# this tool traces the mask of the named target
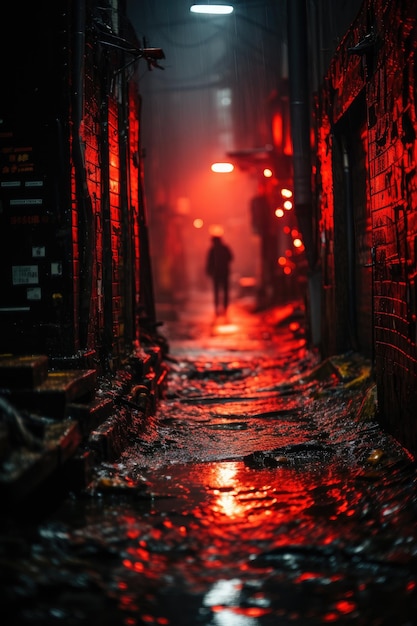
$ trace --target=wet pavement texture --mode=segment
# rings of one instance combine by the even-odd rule
[[[129,433],[129,446],[117,461],[96,467],[92,484],[83,493],[71,494],[60,506],[35,522],[29,518],[3,525],[1,541],[1,604],[4,624],[64,624],[208,626],[270,626],[336,624],[407,626],[417,624],[417,471],[414,459],[392,438],[380,429],[374,415],[375,399],[370,363],[353,353],[324,362],[306,345],[303,304],[296,302],[255,313],[251,300],[235,300],[227,318],[212,318],[211,303],[204,294],[197,294],[180,312],[177,319],[167,320],[160,331],[169,342],[167,390],[154,417]]]

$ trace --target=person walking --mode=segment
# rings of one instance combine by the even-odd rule
[[[226,315],[229,303],[229,289],[230,267],[234,257],[233,253],[230,247],[224,243],[221,237],[217,235],[212,237],[212,243],[207,253],[206,262],[206,274],[211,277],[213,285],[213,289],[215,312],[216,317],[221,314]]]

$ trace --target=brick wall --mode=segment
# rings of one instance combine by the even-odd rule
[[[322,256],[324,302],[323,317],[328,320],[337,315],[337,303],[327,294],[337,292],[339,277],[336,272],[342,251],[334,248],[335,226],[340,218],[338,212],[343,210],[343,195],[338,188],[340,181],[335,178],[337,155],[334,138],[344,138],[344,128],[359,132],[349,124],[354,103],[363,98],[366,118],[365,136],[362,140],[367,152],[365,186],[364,194],[370,218],[369,227],[361,227],[355,231],[356,247],[360,236],[368,238],[374,260],[370,299],[372,310],[372,357],[374,362],[381,422],[410,450],[417,453],[417,361],[416,338],[417,296],[417,175],[416,168],[417,146],[415,53],[417,44],[417,2],[368,0],[338,48],[332,61],[323,91],[323,107],[319,129],[318,168],[320,179],[320,196]],[[323,334],[323,353],[328,354],[342,345],[338,333],[344,332],[336,324],[333,330]],[[376,37],[376,44],[363,54],[353,54],[348,51],[372,31]],[[364,304],[357,310],[358,336],[361,323]],[[348,347],[355,348],[354,342]]]

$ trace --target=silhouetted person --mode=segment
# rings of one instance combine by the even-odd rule
[[[211,278],[213,282],[213,289],[215,310],[215,314],[218,315],[221,313],[226,314],[229,303],[229,288],[230,266],[234,256],[230,247],[223,242],[220,236],[213,236],[211,246],[208,251],[206,259],[206,272]],[[223,307],[221,311],[220,304]]]

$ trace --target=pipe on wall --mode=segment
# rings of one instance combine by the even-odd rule
[[[95,246],[94,220],[92,202],[88,190],[82,142],[80,131],[83,113],[83,95],[85,40],[85,15],[86,11],[85,0],[77,0],[74,10],[73,25],[73,53],[71,102],[72,108],[73,126],[72,147],[75,173],[78,219],[80,270],[79,307],[78,315],[79,323],[79,338],[80,350],[88,349],[89,328],[92,322],[91,308],[93,289],[93,258]]]
[[[310,106],[309,95],[307,13],[305,0],[288,0],[287,6],[288,66],[289,70],[291,130],[293,150],[294,193],[295,211],[304,242],[308,264],[311,271],[314,267],[316,260],[313,232],[312,213],[311,168],[310,127]]]

